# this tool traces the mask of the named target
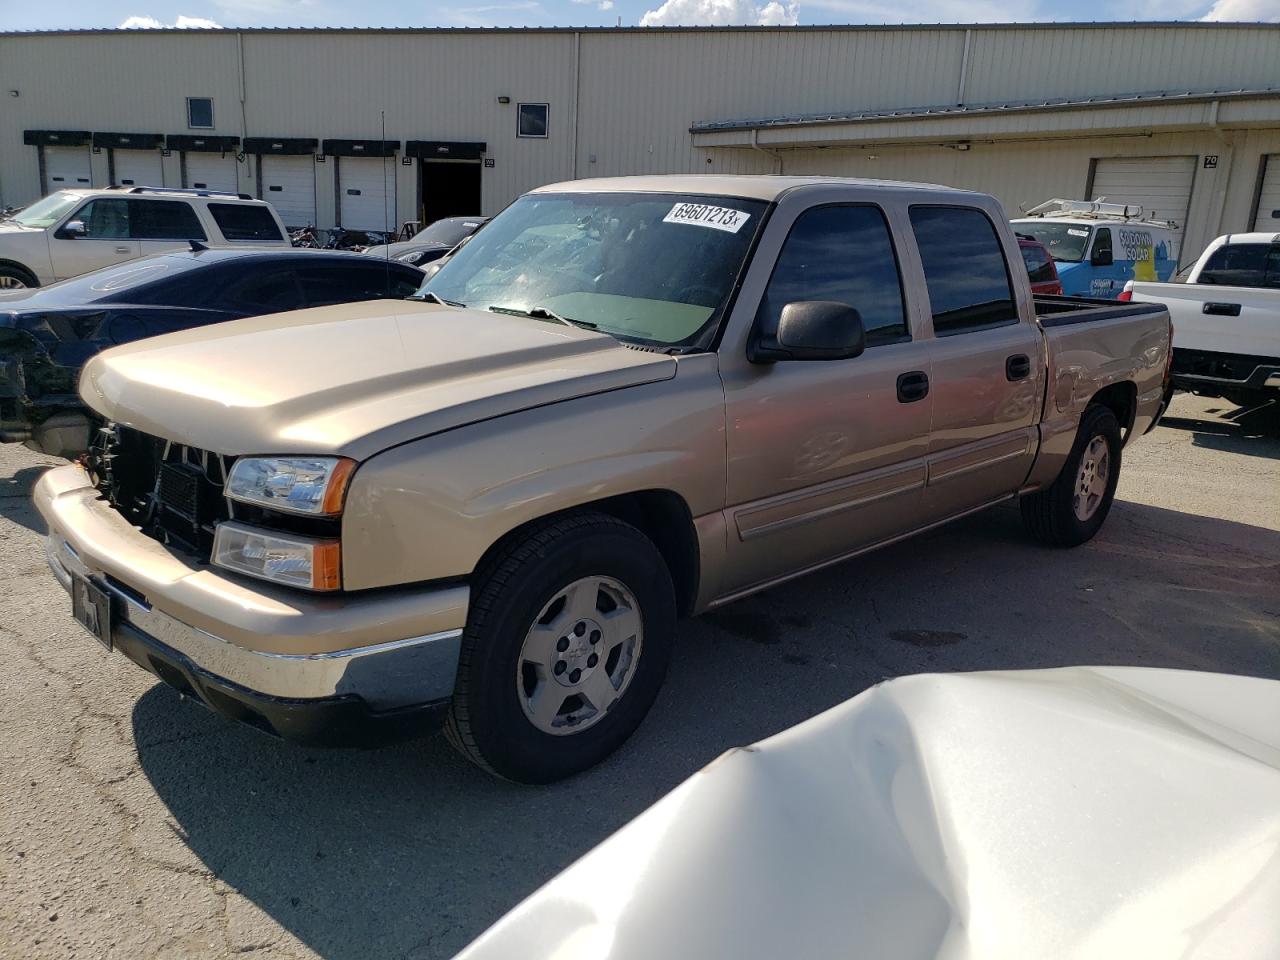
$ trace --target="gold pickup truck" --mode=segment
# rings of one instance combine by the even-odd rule
[[[457,747],[487,770],[516,781],[547,782],[587,768],[620,746],[651,707],[671,658],[675,621],[1014,497],[1032,534],[1053,545],[1080,545],[1100,529],[1114,495],[1124,443],[1151,429],[1161,413],[1170,358],[1170,318],[1160,305],[1032,297],[1014,234],[994,198],[936,186],[822,178],[675,176],[590,180],[543,187],[521,198],[481,229],[409,302],[379,301],[253,318],[131,344],[102,353],[86,366],[79,390],[106,424],[91,455],[42,477],[35,498],[49,526],[49,560],[79,620],[102,642],[219,713],[300,743],[369,744],[444,724]]]

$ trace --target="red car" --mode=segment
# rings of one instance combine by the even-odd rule
[[[1055,264],[1046,247],[1040,242],[1030,237],[1019,234],[1018,240],[1024,262],[1028,272],[1033,294],[1062,295],[1062,288]]]

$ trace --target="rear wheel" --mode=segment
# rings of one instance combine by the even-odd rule
[[[39,283],[34,276],[20,267],[8,264],[0,264],[0,292],[39,287]]]
[[[656,697],[670,658],[675,617],[674,586],[659,551],[638,529],[604,514],[586,514],[549,522],[503,552],[484,570],[474,590],[447,729],[450,741],[468,758],[500,777],[527,783],[548,783],[589,768],[616,750],[640,724]]]
[[[1101,527],[1111,507],[1120,471],[1122,443],[1119,424],[1114,413],[1107,407],[1089,406],[1083,415],[1073,447],[1056,481],[1048,489],[1022,497],[1020,502],[1021,514],[1027,529],[1040,541],[1058,546],[1075,546],[1090,540]]]

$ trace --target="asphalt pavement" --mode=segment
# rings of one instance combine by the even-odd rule
[[[1075,664],[1135,664],[1280,677],[1280,410],[1243,413],[1225,402],[1179,395],[1162,426],[1126,451],[1118,500],[1101,534],[1085,547],[1064,551],[1040,547],[1024,536],[1015,506],[998,508],[682,624],[668,682],[640,732],[602,767],[557,786],[531,789],[498,782],[463,761],[439,737],[378,751],[321,751],[291,747],[212,715],[100,646],[70,619],[68,601],[45,567],[42,523],[30,504],[30,487],[49,461],[15,445],[0,445],[0,958],[322,957],[337,960],[449,957],[536,887],[726,749],[765,737],[892,676],[920,672],[1048,667]]]

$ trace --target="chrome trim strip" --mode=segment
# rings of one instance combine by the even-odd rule
[[[922,489],[925,485],[925,480],[922,472],[920,478],[894,488],[837,503],[801,514],[783,518],[744,530],[739,527],[739,539],[745,542],[760,536],[773,533],[829,516],[837,513],[871,504],[892,497]],[[748,518],[751,514],[741,513],[736,518],[740,521]]]
[[[1020,450],[1014,450],[996,457],[986,459],[959,467],[940,473],[931,473],[927,484],[931,486],[987,468],[1009,460],[1027,456],[1028,451],[1024,448]]]

